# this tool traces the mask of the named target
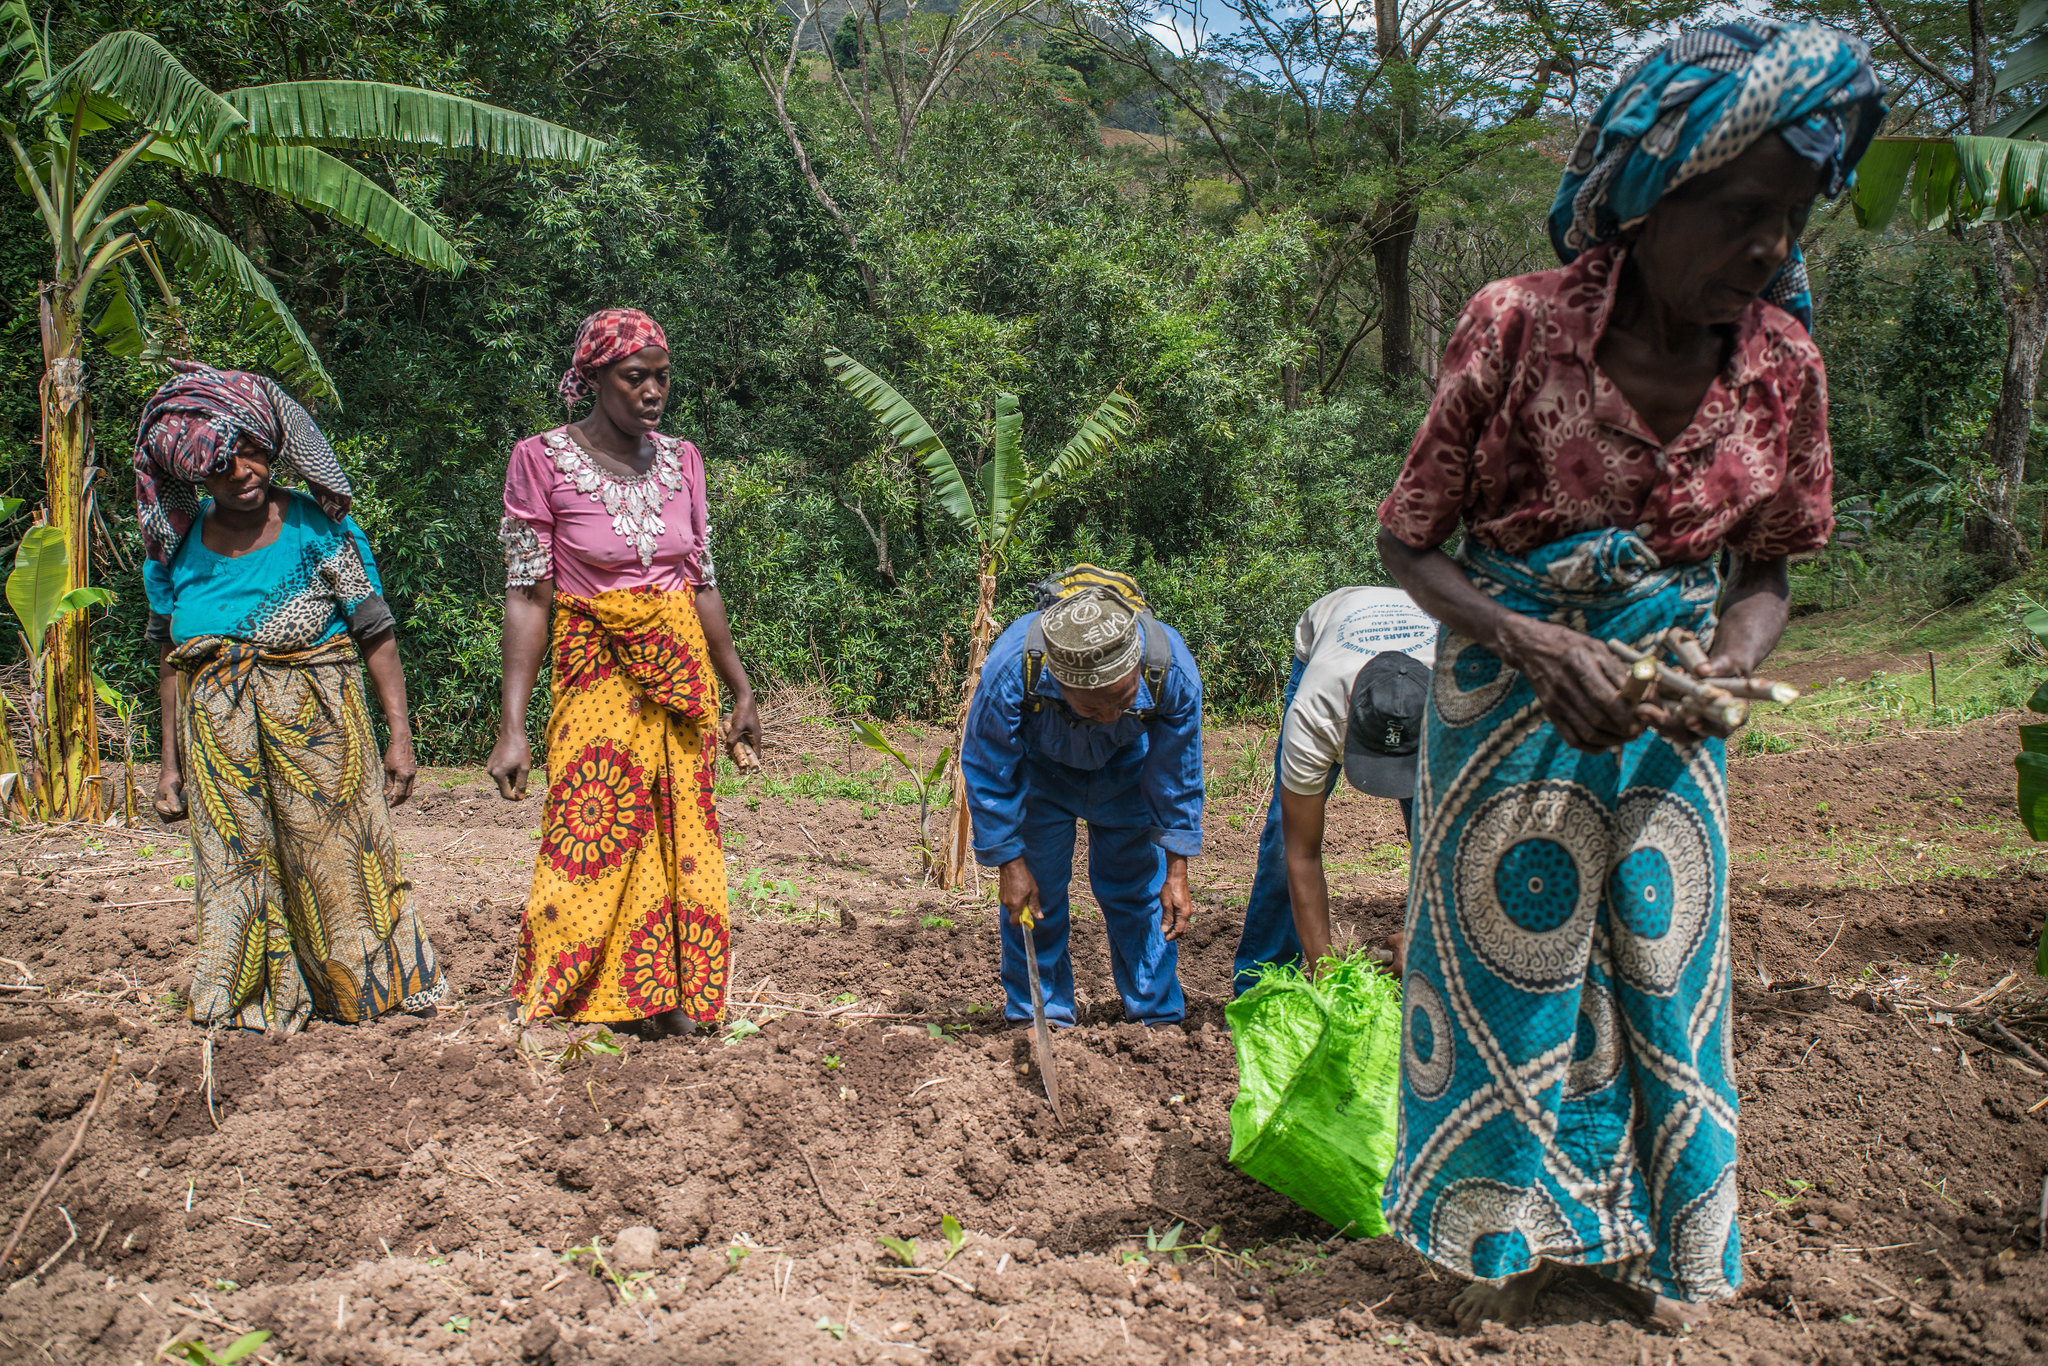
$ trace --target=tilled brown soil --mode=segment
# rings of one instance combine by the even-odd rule
[[[1998,845],[2010,834],[2008,721],[1918,739],[1747,761],[1732,775],[1747,1290],[1684,1340],[1578,1291],[1555,1296],[1534,1328],[1451,1337],[1446,1305],[1457,1284],[1388,1240],[1351,1241],[1225,1165],[1236,1068],[1221,1009],[1262,806],[1254,792],[1214,800],[1196,924],[1183,955],[1189,1024],[1149,1032],[1120,1024],[1100,930],[1076,917],[1083,1025],[1055,1042],[1075,1104],[1057,1128],[1000,1016],[989,886],[947,894],[918,885],[906,811],[803,797],[724,800],[735,888],[735,1003],[767,1027],[747,1037],[621,1043],[619,1055],[571,1047],[586,1030],[514,1036],[499,1012],[538,809],[502,805],[469,774],[431,774],[400,827],[424,915],[463,998],[440,1019],[215,1039],[209,1069],[203,1037],[161,1003],[191,952],[175,835],[22,834],[0,843],[0,955],[25,965],[47,992],[0,993],[0,1236],[5,1236],[70,1143],[103,1069],[119,1050],[109,1099],[17,1253],[0,1300],[0,1362],[148,1363],[175,1334],[220,1346],[251,1326],[273,1331],[261,1357],[289,1363],[1470,1361],[1693,1363],[2048,1360],[2048,1290],[2035,1215],[2048,1154],[2048,1075],[1959,1034],[1927,1002],[1963,1002],[2029,966],[2048,883],[2019,863],[1987,877],[1915,880],[1909,855],[1882,886],[1839,886],[1809,855],[1778,857],[1823,800],[1842,829]],[[1391,803],[1337,803],[1338,921],[1369,942],[1398,923],[1402,884]],[[916,1237],[918,1266],[901,1267],[875,1235]],[[939,1225],[950,1214],[967,1232],[951,1261]],[[1207,1247],[1148,1248],[1175,1226]],[[617,1278],[592,1274],[592,1246],[617,1259]]]

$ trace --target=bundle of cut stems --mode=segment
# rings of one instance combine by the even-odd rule
[[[1765,700],[1784,703],[1798,699],[1798,691],[1789,685],[1755,677],[1701,679],[1690,672],[1708,658],[1694,633],[1674,626],[1655,642],[1678,658],[1684,669],[1674,669],[1650,652],[1641,651],[1613,638],[1606,642],[1612,652],[1631,667],[1620,694],[1630,702],[1657,701],[1661,692],[1677,702],[1678,713],[1701,724],[1709,731],[1725,738],[1747,722],[1749,700]]]

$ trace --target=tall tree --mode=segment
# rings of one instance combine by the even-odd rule
[[[323,148],[495,157],[531,165],[587,165],[603,145],[552,123],[432,90],[356,81],[294,81],[216,93],[151,36],[126,30],[107,33],[59,67],[22,0],[0,2],[0,61],[7,62],[0,133],[49,236],[54,275],[39,289],[45,501],[41,519],[63,534],[69,589],[85,586],[96,467],[83,353],[89,332],[116,354],[153,358],[182,348],[176,275],[228,302],[253,363],[309,397],[340,398],[315,348],[268,278],[231,239],[203,218],[153,199],[122,204],[116,192],[136,167],[154,163],[192,180],[233,182],[266,191],[357,233],[385,251],[434,270],[457,274],[466,263],[447,238],[373,179]],[[48,729],[47,817],[69,819],[100,814],[92,663],[83,612],[56,620],[41,651],[42,724]],[[102,159],[88,139],[116,128],[129,140]],[[158,327],[136,265],[153,281],[168,326]]]
[[[921,14],[916,0],[852,0],[841,24],[852,29],[843,43],[826,31],[824,14],[828,0],[788,0],[783,4],[728,11],[745,59],[768,98],[807,187],[843,237],[873,300],[878,280],[872,257],[864,252],[859,225],[825,183],[814,163],[796,100],[814,83],[813,66],[826,71],[845,112],[855,120],[872,168],[889,179],[901,179],[921,122],[964,65],[1032,4],[1034,0],[960,0],[949,13]]]
[[[1343,379],[1361,342],[1378,330],[1382,371],[1394,379],[1416,372],[1412,257],[1426,199],[1440,184],[1499,151],[1524,144],[1543,130],[1531,121],[1552,104],[1573,104],[1587,75],[1612,69],[1627,38],[1606,7],[1574,0],[1374,0],[1373,5],[1299,6],[1279,0],[1110,0],[1110,5],[1073,3],[1060,10],[1060,36],[1141,74],[1168,99],[1183,125],[1206,145],[1249,211],[1298,205],[1315,223],[1316,261],[1292,322],[1314,341],[1308,383],[1327,396]],[[1289,406],[1299,400],[1303,379],[1285,380]]]

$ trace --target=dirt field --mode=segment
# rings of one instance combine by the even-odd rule
[[[501,804],[475,773],[429,772],[399,822],[418,899],[462,1000],[438,1020],[217,1039],[211,1052],[166,1002],[192,949],[181,838],[155,831],[0,836],[0,950],[47,990],[0,993],[0,1237],[59,1162],[112,1058],[109,1098],[9,1267],[0,1301],[0,1362],[143,1364],[176,1334],[219,1347],[253,1326],[274,1331],[255,1360],[292,1363],[895,1362],[1599,1361],[1635,1365],[2048,1361],[2048,1289],[2035,1214],[2048,1164],[2048,1075],[1950,1028],[1946,1010],[2027,972],[2048,890],[2010,813],[2015,717],[1852,748],[1752,758],[1732,771],[1746,1291],[1682,1341],[1630,1318],[1618,1303],[1565,1294],[1532,1329],[1450,1337],[1446,1304],[1457,1286],[1390,1241],[1349,1241],[1225,1165],[1235,1068],[1221,1007],[1258,829],[1256,736],[1214,735],[1208,855],[1196,867],[1201,909],[1181,963],[1192,1012],[1184,1030],[1119,1026],[1099,924],[1077,915],[1077,971],[1085,1023],[1056,1042],[1079,1108],[1057,1131],[999,1017],[991,886],[941,895],[915,878],[914,807],[754,791],[721,800],[735,890],[735,1000],[759,1033],[576,1052],[573,1033],[546,1034],[523,1053],[499,1013],[540,810]],[[1348,798],[1333,813],[1339,922],[1374,940],[1398,923],[1405,866],[1392,805]],[[837,738],[785,727],[768,758],[784,789],[859,774]],[[883,1254],[878,1232],[920,1240],[914,1271]],[[1179,1224],[1183,1245],[1220,1231],[1184,1258],[1147,1245]],[[949,1214],[967,1231],[951,1262],[939,1227]],[[592,1245],[614,1257],[618,1280],[590,1275]]]

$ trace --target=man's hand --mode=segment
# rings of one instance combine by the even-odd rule
[[[520,801],[525,799],[533,758],[530,745],[522,729],[502,731],[487,763],[487,772],[496,782],[502,798],[511,801]]]
[[[1527,677],[1546,716],[1573,747],[1592,754],[1611,750],[1637,737],[1648,723],[1645,716],[1621,697],[1620,690],[1628,675],[1605,645],[1580,632],[1555,624],[1517,616],[1510,618],[1500,634],[1504,661]]]
[[[409,737],[394,737],[384,754],[383,764],[385,775],[385,795],[388,805],[394,808],[401,805],[408,799],[414,783],[417,767],[413,745]]]
[[[1187,883],[1187,859],[1185,855],[1168,853],[1166,876],[1160,895],[1162,936],[1168,942],[1175,941],[1192,921],[1191,899]]]
[[[176,763],[167,759],[161,769],[154,799],[154,809],[160,820],[167,824],[184,819],[188,813],[184,792],[184,785],[181,773]]]
[[[1021,924],[1021,911],[1028,906],[1035,916],[1039,906],[1039,892],[1035,880],[1026,866],[1024,858],[1020,856],[1001,865],[999,872],[999,900],[1008,912],[1010,924]]]

